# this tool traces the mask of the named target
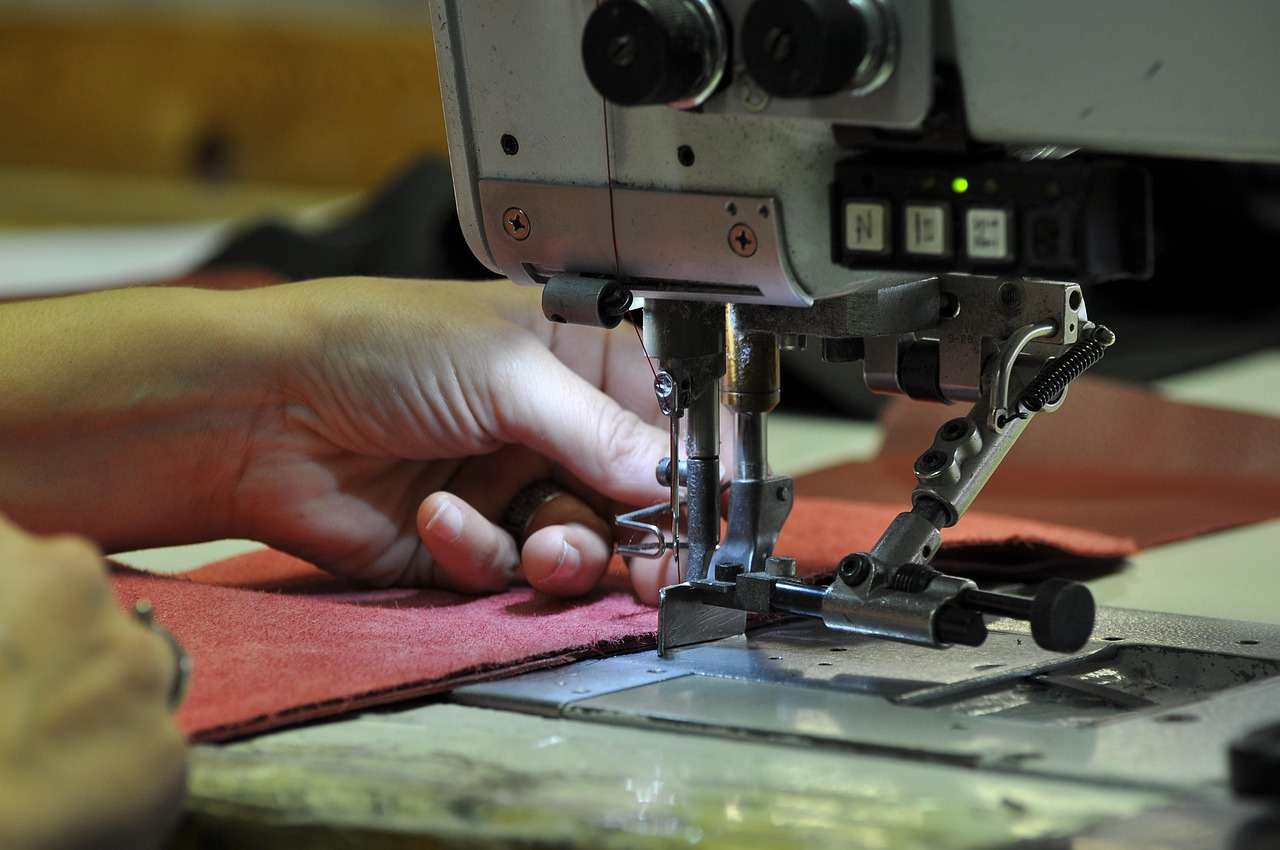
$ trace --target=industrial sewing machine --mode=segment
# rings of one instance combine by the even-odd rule
[[[548,320],[614,326],[642,300],[643,341],[656,369],[655,394],[671,428],[671,456],[655,472],[671,492],[668,502],[618,518],[625,556],[679,558],[683,581],[662,591],[658,655],[464,690],[464,699],[547,712],[706,725],[969,757],[976,751],[1006,767],[1160,781],[1177,772],[1192,784],[1221,778],[1194,753],[1134,758],[1187,701],[1217,697],[1229,681],[1269,681],[1270,689],[1227,698],[1235,713],[1212,747],[1264,716],[1280,667],[1275,651],[1246,650],[1220,626],[1191,630],[1132,612],[1098,612],[1085,585],[1047,581],[1033,598],[988,591],[929,566],[945,531],[963,515],[1023,429],[1064,402],[1069,382],[1100,358],[1115,336],[1086,313],[1084,287],[1151,274],[1150,185],[1129,153],[1280,162],[1280,112],[1257,101],[1280,86],[1272,45],[1278,14],[1266,3],[1239,3],[1228,17],[1192,3],[1051,3],[901,0],[434,0],[437,48],[460,217],[473,250],[490,268],[521,283],[541,286]],[[773,551],[794,497],[790,479],[768,464],[765,420],[780,398],[779,351],[811,345],[876,391],[962,406],[915,461],[916,488],[873,549],[848,555],[827,587],[799,581],[787,553]],[[1030,751],[1023,733],[982,720],[925,733],[900,710],[963,705],[997,692],[1007,713],[1047,718]],[[750,614],[800,615],[801,621],[742,638]],[[1134,683],[1145,675],[1179,683],[1159,698],[1137,696]],[[761,716],[726,720],[725,705],[774,699]],[[983,644],[984,665],[933,648]],[[832,648],[856,648],[859,667],[832,667]],[[733,416],[733,446],[720,446],[721,410]],[[1131,712],[1139,719],[1123,727],[1096,723]],[[804,722],[821,708],[827,725]],[[1034,678],[1051,696],[1022,687]],[[786,672],[765,668],[786,656]]]

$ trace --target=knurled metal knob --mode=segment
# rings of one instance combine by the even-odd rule
[[[723,27],[714,8],[703,0],[606,0],[589,16],[582,39],[582,56],[587,75],[595,89],[609,101],[624,106],[651,104],[695,105],[712,92],[723,74],[727,53]]]

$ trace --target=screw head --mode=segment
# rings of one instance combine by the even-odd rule
[[[619,69],[626,68],[632,65],[636,59],[638,48],[634,35],[626,33],[613,37],[607,44],[605,54],[610,64]]]
[[[728,235],[728,241],[734,253],[742,257],[751,257],[757,252],[758,244],[754,231],[746,224],[738,223],[731,228]]]
[[[930,475],[938,473],[947,465],[949,458],[945,453],[937,450],[931,449],[922,454],[917,461],[916,466],[916,473],[919,475]]]
[[[663,399],[669,398],[674,394],[675,388],[675,381],[672,375],[666,371],[661,371],[656,375],[654,383],[655,391],[658,398]]]
[[[654,382],[654,389],[660,410],[664,415],[671,416],[681,411],[683,407],[681,396],[681,388],[674,375],[666,370],[662,370],[657,373]]]
[[[940,439],[951,442],[961,439],[967,435],[969,431],[969,420],[962,418],[953,418],[942,425],[939,430],[938,435]]]
[[[528,238],[531,228],[530,220],[523,210],[517,207],[510,207],[503,213],[503,226],[506,233],[512,238],[518,241],[522,241]]]
[[[852,587],[861,584],[870,575],[872,568],[870,556],[865,553],[851,553],[843,558],[838,567],[838,575],[845,584]]]

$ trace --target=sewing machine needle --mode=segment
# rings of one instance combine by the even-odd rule
[[[676,569],[677,583],[683,579],[680,568],[679,543],[680,543],[679,528],[680,501],[679,496],[679,470],[680,416],[678,412],[673,412],[670,416],[670,456],[671,460],[670,471],[670,499],[672,515],[672,547],[674,563]]]

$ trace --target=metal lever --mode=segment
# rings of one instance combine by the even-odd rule
[[[1076,652],[1086,644],[1093,630],[1096,612],[1094,599],[1086,586],[1078,582],[1053,578],[1043,583],[1033,598],[1029,598],[970,588],[961,591],[948,602],[938,607],[931,622],[930,635],[934,643],[980,646],[988,635],[984,614],[1028,621],[1036,644],[1045,650],[1062,653]],[[803,584],[785,577],[738,571],[735,575],[724,574],[715,580],[686,586],[685,592],[693,595],[701,604],[764,613],[783,613],[822,619],[825,588]],[[935,578],[951,578],[926,567],[927,574],[921,580],[925,587]],[[861,560],[858,553],[845,559],[836,581],[845,581],[843,566]],[[893,595],[907,596],[916,591],[888,591]]]
[[[967,590],[958,595],[954,604],[971,611],[1022,620],[1030,622],[1033,637],[1038,646],[1047,650],[1066,653],[1078,651],[1088,640],[1094,627],[1096,608],[1092,593],[1082,583],[1061,579],[1052,579],[1043,583],[1032,599],[980,590]]]

